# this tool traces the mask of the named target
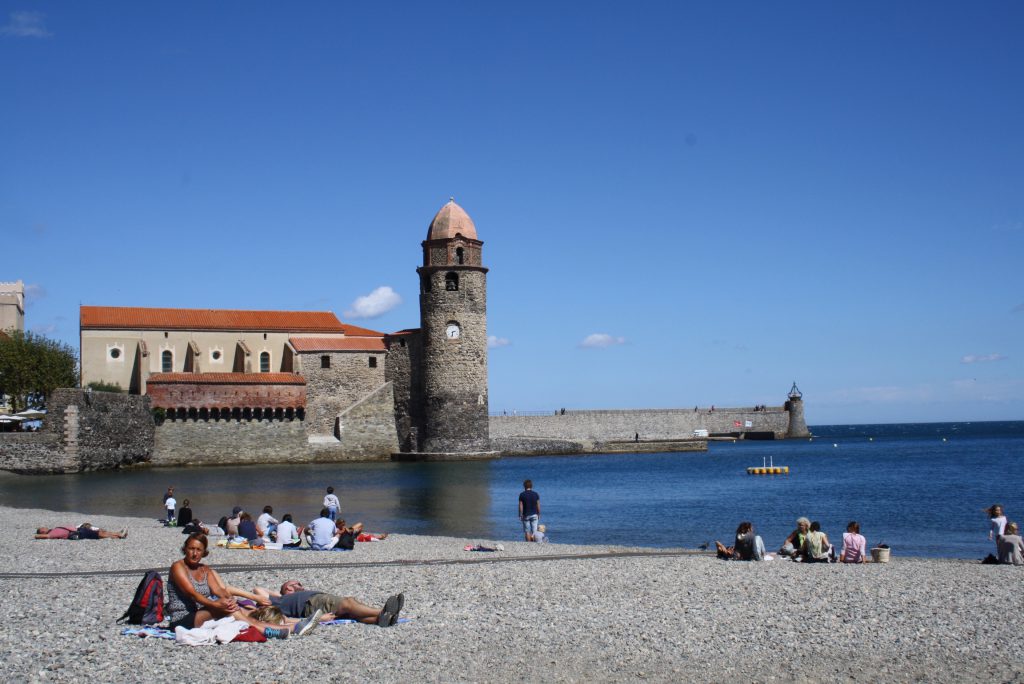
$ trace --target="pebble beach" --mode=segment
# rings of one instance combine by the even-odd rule
[[[115,621],[126,608],[145,569],[167,569],[179,556],[184,537],[177,528],[164,528],[153,518],[126,518],[0,507],[5,529],[0,541],[2,613],[0,675],[7,682],[161,682],[212,681],[264,682],[345,680],[506,682],[530,680],[576,681],[1024,681],[1024,637],[1017,623],[1024,604],[1020,589],[1024,569],[965,561],[893,557],[889,564],[807,565],[778,560],[764,563],[721,562],[711,555],[683,550],[541,544],[505,540],[395,535],[380,543],[360,543],[352,552],[305,552],[214,549],[206,561],[237,587],[278,586],[286,579],[300,579],[306,587],[348,595],[378,606],[391,594],[403,590],[410,622],[386,629],[362,625],[323,626],[304,637],[266,643],[190,647],[163,640],[123,636]],[[115,530],[127,525],[131,532],[126,540],[36,541],[34,528],[85,522]],[[464,545],[503,543],[504,552],[466,552]]]

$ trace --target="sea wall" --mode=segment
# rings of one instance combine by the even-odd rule
[[[520,437],[491,437],[491,448],[504,456],[561,455],[588,454],[645,453],[707,451],[707,441],[703,439],[601,441],[586,439],[571,440],[567,439],[535,438],[519,436]]]
[[[525,446],[532,442],[551,441],[553,446],[562,445],[563,450],[549,453],[570,453],[571,444],[582,444],[630,441],[638,435],[641,441],[658,440],[674,441],[692,439],[696,430],[707,430],[710,436],[727,436],[756,439],[785,439],[789,424],[789,414],[783,407],[770,407],[758,412],[751,408],[727,408],[711,410],[667,409],[567,411],[563,414],[518,416],[514,415],[490,416],[490,436],[494,447],[507,454],[518,453],[515,443],[520,442]]]
[[[391,453],[399,449],[394,417],[394,402],[391,383],[385,383],[342,412],[337,418],[331,434],[310,435],[307,423],[298,417],[265,419],[247,418],[165,420],[156,428],[152,464],[162,466],[182,466],[328,462],[388,460]]]
[[[309,460],[303,457],[308,443],[303,421],[297,418],[267,419],[244,418],[210,419],[206,420],[186,418],[178,420],[165,420],[155,429],[155,441],[151,465],[163,466],[222,465],[299,462]]]
[[[154,425],[148,398],[118,393],[89,391],[78,389],[57,389],[47,401],[47,414],[41,430],[35,433],[0,433],[0,469],[29,474],[68,473],[115,468],[147,461],[152,457]]]

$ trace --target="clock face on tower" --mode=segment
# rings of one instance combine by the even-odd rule
[[[455,323],[449,323],[445,330],[446,338],[451,339],[459,339],[461,332],[459,325]]]

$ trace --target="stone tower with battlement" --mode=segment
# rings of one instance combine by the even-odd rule
[[[25,289],[23,281],[18,280],[14,282],[0,282],[0,331],[24,330],[25,302]]]
[[[427,238],[423,243],[423,266],[419,267],[422,358],[423,429],[420,439],[420,451],[428,453],[477,453],[490,451],[488,405],[487,332],[486,323],[486,269],[482,263],[482,242],[478,238],[474,223],[463,209],[452,199],[439,210],[429,226]]]

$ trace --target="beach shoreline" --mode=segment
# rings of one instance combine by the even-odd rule
[[[69,542],[32,540],[35,527],[84,522],[82,514],[0,507],[6,528],[0,548],[8,563],[0,575],[6,657],[0,667],[7,681],[178,681],[182,679],[260,681],[352,679],[390,681],[520,681],[526,677],[558,681],[888,680],[971,681],[1024,679],[1024,666],[1018,658],[1024,639],[1011,619],[1024,605],[1016,586],[1022,569],[953,559],[893,559],[892,563],[857,566],[722,562],[705,554],[657,555],[639,547],[583,546],[502,541],[506,551],[490,554],[465,552],[463,546],[497,540],[395,535],[382,542],[358,544],[353,552],[286,552],[214,549],[208,561],[239,586],[277,586],[286,579],[298,578],[307,586],[380,603],[392,592],[405,591],[410,622],[391,629],[352,625],[320,628],[302,639],[256,645],[235,644],[205,649],[123,636],[114,621],[126,609],[141,573],[84,577],[75,573],[167,567],[179,557],[183,534],[150,518],[87,517],[91,523],[114,530],[128,524],[129,539]],[[483,557],[515,562],[461,563]],[[553,558],[611,552],[625,555]]]

